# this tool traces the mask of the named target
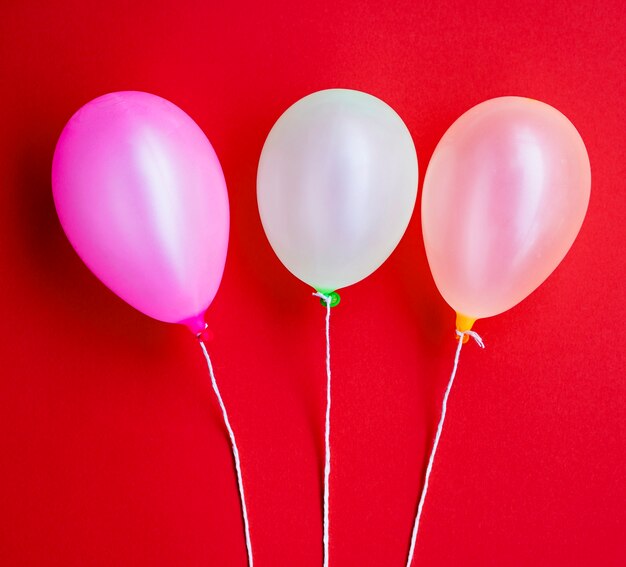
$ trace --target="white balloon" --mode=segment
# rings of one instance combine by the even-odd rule
[[[257,198],[262,223],[270,243],[280,260],[297,277],[321,292],[328,293],[360,281],[378,268],[392,252],[405,232],[413,211],[417,195],[418,171],[416,151],[409,131],[397,113],[380,99],[359,91],[343,89],[330,89],[314,93],[296,102],[278,120],[270,132],[261,153],[257,179]]]

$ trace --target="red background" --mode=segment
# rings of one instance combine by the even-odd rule
[[[475,325],[488,346],[484,352],[471,343],[464,351],[417,544],[415,566],[621,566],[626,564],[626,450],[625,305],[626,19],[622,2],[422,3],[412,1],[313,3],[287,2],[83,2],[3,2],[0,17],[0,291],[2,299],[0,405],[0,564],[10,566],[244,566],[245,555],[238,499],[228,443],[199,347],[185,329],[152,321],[118,300],[86,270],[62,234],[52,204],[49,174],[53,147],[65,122],[80,105],[105,92],[134,88],[162,95],[185,109],[206,132],[221,159],[229,187],[232,215],[231,243],[223,283],[207,318],[216,335],[209,347],[241,447],[257,567],[321,565],[321,487],[324,368],[323,308],[277,260],[264,237],[256,207],[255,174],[262,143],[275,120],[292,102],[318,89],[341,86],[360,89],[383,98],[401,114],[413,134],[420,162],[420,181],[437,140],[462,112],[488,98],[516,93],[553,104],[574,122],[586,142],[592,165],[592,196],[587,219],[568,257],[543,286],[513,310]],[[403,241],[383,267],[364,281],[344,291],[332,318],[334,383],[331,560],[333,566],[403,566],[421,481],[455,347],[452,313],[436,291],[426,262],[417,210]]]

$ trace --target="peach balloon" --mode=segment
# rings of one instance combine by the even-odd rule
[[[422,201],[422,223],[426,253],[437,286],[444,298],[457,313],[457,328],[461,331],[470,329],[476,319],[496,315],[510,309],[534,291],[556,268],[570,248],[581,227],[589,202],[591,177],[589,159],[583,142],[576,128],[562,113],[542,102],[523,97],[500,97],[483,102],[463,114],[449,129],[436,147],[425,176]]]

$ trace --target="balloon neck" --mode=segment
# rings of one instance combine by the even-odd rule
[[[198,336],[203,333],[208,326],[204,320],[205,312],[203,312],[187,319],[179,322],[186,326],[194,335]]]
[[[330,298],[330,307],[335,307],[340,303],[341,299],[340,295],[336,291],[330,290],[316,289],[317,292],[322,294]],[[326,301],[324,298],[320,298],[320,303],[326,307]]]
[[[457,312],[456,315],[456,327],[457,331],[462,332],[471,330],[476,319],[462,314]],[[469,339],[469,335],[463,335],[463,343],[465,344]]]

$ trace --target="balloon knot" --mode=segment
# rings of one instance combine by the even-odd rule
[[[470,330],[460,331],[457,328],[456,333],[458,340],[462,340],[463,344],[464,344],[468,341],[471,336],[480,348],[485,348],[484,342],[478,333]]]
[[[205,324],[204,329],[196,334],[196,338],[200,341],[205,340],[211,340],[213,337],[212,333],[208,330],[208,325],[205,321]]]
[[[336,307],[340,303],[341,299],[339,294],[335,290],[327,294],[318,291],[312,294],[312,295],[320,298],[320,303],[324,306]]]

